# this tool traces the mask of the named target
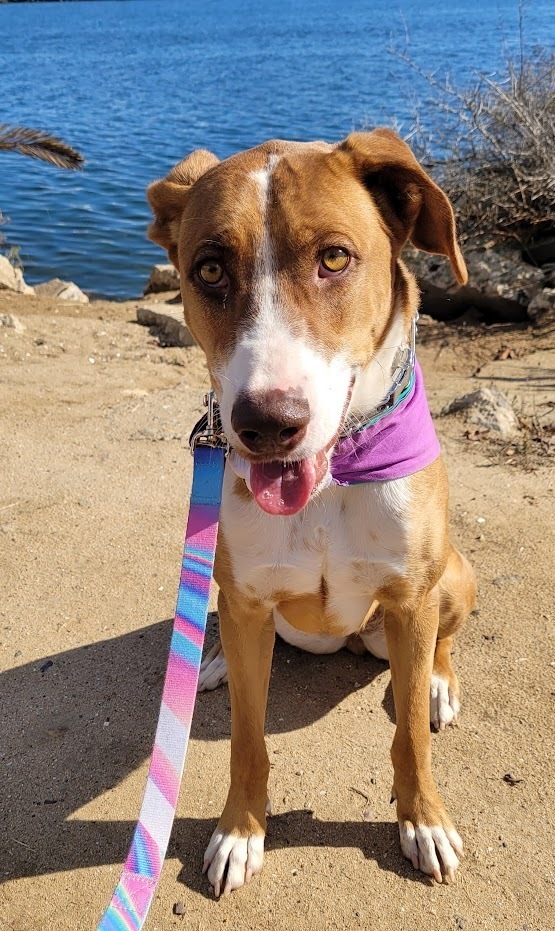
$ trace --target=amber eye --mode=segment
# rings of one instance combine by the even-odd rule
[[[321,264],[326,271],[336,273],[345,269],[349,263],[350,257],[349,253],[344,249],[340,247],[328,247],[323,253],[321,257]]]
[[[198,267],[198,274],[203,283],[209,286],[214,287],[220,285],[224,278],[224,270],[221,264],[215,260],[206,260]]]

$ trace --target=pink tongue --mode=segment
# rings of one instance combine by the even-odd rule
[[[257,464],[251,464],[250,475],[250,483],[253,494],[260,508],[271,515],[292,515],[298,512],[307,504],[316,482],[316,457],[310,457],[294,463],[286,463],[279,461]]]

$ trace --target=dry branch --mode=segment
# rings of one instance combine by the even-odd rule
[[[389,49],[394,56],[418,74],[427,84],[431,96],[424,103],[412,95],[408,102],[411,115],[411,124],[405,136],[439,183],[450,195],[459,216],[463,237],[492,242],[515,239],[524,244],[541,234],[555,231],[555,53],[545,49],[534,50],[533,57],[519,56],[518,63],[507,57],[503,73],[494,75],[473,71],[470,86],[462,87],[453,85],[448,76],[426,72],[417,65],[406,52]],[[422,119],[422,112],[428,113],[428,122]]]

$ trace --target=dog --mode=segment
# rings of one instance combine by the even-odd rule
[[[314,652],[331,652],[347,645],[390,660],[397,724],[391,751],[401,850],[414,866],[440,882],[453,880],[464,847],[439,795],[432,776],[430,720],[440,730],[458,718],[460,689],[451,661],[452,640],[475,604],[473,569],[448,539],[448,484],[413,348],[419,291],[400,254],[405,244],[447,257],[458,283],[468,280],[449,200],[418,163],[408,146],[390,129],[352,134],[339,144],[272,141],[221,161],[209,151],[195,150],[146,192],[154,217],[148,231],[179,271],[186,324],[204,352],[230,454],[226,466],[215,569],[221,642],[202,665],[201,688],[213,687],[227,677],[232,700],[231,781],[225,808],[206,850],[204,868],[217,897],[241,887],[262,869],[267,814],[269,762],[264,739],[264,722],[275,632],[291,643]]]

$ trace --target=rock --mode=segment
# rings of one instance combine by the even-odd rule
[[[547,283],[544,271],[524,261],[520,250],[515,246],[505,244],[490,248],[471,248],[463,251],[470,278],[467,285],[459,286],[453,277],[448,260],[413,250],[407,250],[407,264],[416,275],[422,292],[422,310],[439,320],[453,320],[470,306],[477,308],[489,321],[519,322],[527,319],[526,309],[536,294]]]
[[[15,315],[9,314],[0,314],[0,326],[13,329],[17,332],[21,333],[25,331],[25,326],[21,322]]]
[[[544,288],[535,295],[528,306],[528,316],[536,325],[541,327],[553,324],[555,324],[555,288]]]
[[[89,303],[89,299],[74,282],[67,282],[57,278],[41,283],[35,286],[35,293],[41,297],[51,297],[81,303]]]
[[[538,418],[544,430],[555,436],[555,413],[553,379],[550,375],[555,369],[555,348],[540,350],[520,358],[494,361],[484,364],[473,378],[480,386],[496,388],[502,392],[517,394],[519,417],[533,422]]]
[[[170,291],[179,289],[180,285],[179,271],[171,264],[156,264],[151,270],[149,278],[144,290],[144,294]]]
[[[503,439],[515,436],[519,429],[519,422],[509,401],[503,393],[494,388],[482,388],[455,399],[442,411],[442,416],[460,412],[464,413],[467,421],[498,433]]]
[[[518,248],[505,245],[490,249],[469,251],[465,257],[469,273],[469,285],[484,294],[496,295],[521,306],[527,306],[534,295],[541,286],[543,279],[543,273],[541,269],[531,265],[524,261]]]
[[[161,302],[159,303],[141,303],[137,305],[137,322],[143,325],[155,328],[166,344],[177,346],[190,346],[196,344],[184,321],[182,305],[170,305]]]
[[[12,266],[5,256],[0,255],[0,290],[8,290],[23,294],[32,295],[35,293],[34,289],[25,283],[21,270]]]

